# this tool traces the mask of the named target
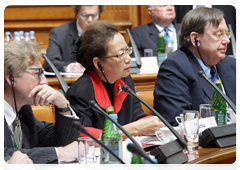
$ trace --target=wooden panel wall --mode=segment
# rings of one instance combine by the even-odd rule
[[[70,5],[30,5],[26,6],[26,5],[19,6],[12,5],[14,6],[9,6],[5,8],[4,13],[4,32],[9,31],[13,34],[14,31],[24,30],[22,31],[26,32],[31,30],[35,30],[35,35],[37,39],[37,42],[42,43],[48,46],[48,37],[50,29],[66,23],[74,19],[75,17],[74,11]],[[101,15],[100,19],[109,21],[113,22],[120,27],[120,33],[126,38],[127,44],[129,41],[128,36],[125,31],[127,28],[130,29],[148,22],[152,22],[146,11],[146,7],[143,5],[105,5],[105,9]]]

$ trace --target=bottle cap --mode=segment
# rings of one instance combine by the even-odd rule
[[[154,168],[156,166],[154,165],[150,162],[147,160],[145,160],[146,167],[149,168]],[[157,163],[157,159],[156,158],[151,160],[154,162]]]
[[[31,35],[35,34],[35,30],[34,32],[33,30],[29,32]]]
[[[159,36],[159,38],[164,36],[160,33]]]
[[[112,106],[108,106],[106,109],[107,112],[114,112],[114,107]]]
[[[116,114],[109,114],[109,115],[113,120],[117,121],[118,117],[118,115]]]
[[[29,36],[29,32],[25,32],[25,36]]]
[[[215,84],[221,84],[222,83],[221,80],[215,80]]]

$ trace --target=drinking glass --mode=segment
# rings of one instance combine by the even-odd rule
[[[144,49],[144,57],[152,57],[153,55],[153,50],[151,49]]]
[[[200,116],[201,120],[203,118],[212,117],[213,116],[211,112],[211,105],[209,104],[200,104],[199,108]]]
[[[195,110],[187,110],[183,111],[183,118],[184,136],[185,141],[186,139],[187,144],[187,148],[188,152],[193,152],[198,151],[199,141],[199,112]]]

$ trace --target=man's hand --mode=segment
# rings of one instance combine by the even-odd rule
[[[17,151],[15,152],[14,152],[12,156],[7,162],[9,164],[33,164],[32,160],[25,154],[21,153],[23,152]]]

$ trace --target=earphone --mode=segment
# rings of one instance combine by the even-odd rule
[[[197,48],[199,40],[197,37],[195,40],[195,45]]]
[[[102,64],[100,63],[98,63],[98,67],[101,72],[103,72]]]
[[[11,78],[11,84],[13,88],[14,85],[14,78]]]

